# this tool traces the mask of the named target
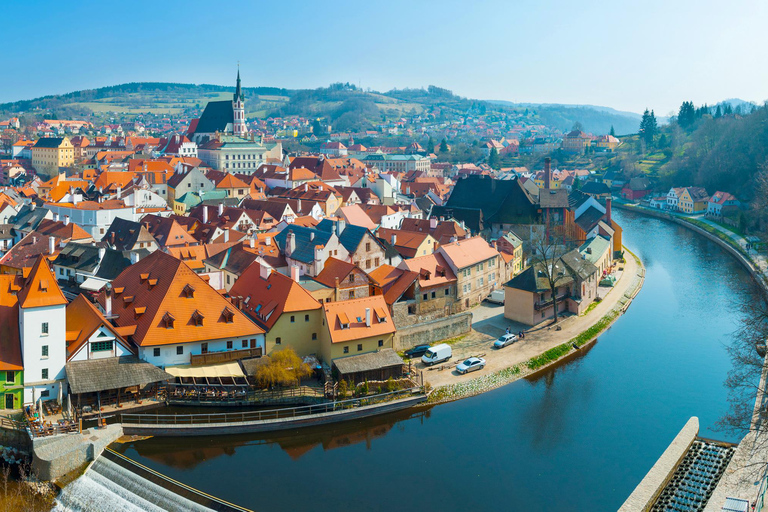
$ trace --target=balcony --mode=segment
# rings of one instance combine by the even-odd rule
[[[553,299],[550,299],[545,301],[538,301],[534,303],[534,309],[537,311],[548,308],[553,306],[555,302]],[[557,296],[556,300],[558,304],[570,297],[570,293],[567,292]]]
[[[191,366],[198,366],[236,361],[242,359],[254,358],[263,356],[261,347],[260,347],[246,349],[225,351],[217,352],[209,352],[201,354],[194,354],[190,356],[190,360]]]

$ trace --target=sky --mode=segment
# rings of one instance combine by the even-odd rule
[[[732,0],[726,3],[709,0],[576,1],[544,0],[479,0],[295,1],[229,0],[222,2],[187,0],[114,2],[31,0],[4,4],[4,19],[14,21],[21,34],[7,41],[3,61],[7,71],[0,87],[0,103],[130,82],[150,81],[233,85],[238,61],[245,87],[317,88],[336,82],[351,82],[375,90],[438,85],[464,97],[530,103],[592,104],[636,112],[649,108],[662,116],[677,110],[683,100],[712,104],[732,97],[761,103],[768,98],[768,3],[763,0]]]

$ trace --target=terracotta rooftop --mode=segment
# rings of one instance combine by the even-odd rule
[[[322,304],[327,326],[329,331],[332,343],[339,343],[363,338],[393,334],[396,330],[383,295]],[[371,326],[366,326],[366,309],[371,309]]]

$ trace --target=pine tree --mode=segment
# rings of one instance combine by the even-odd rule
[[[492,147],[488,159],[488,164],[491,168],[496,169],[499,167],[499,156],[497,151],[495,147]]]
[[[441,142],[439,147],[439,151],[442,153],[448,152],[448,147],[447,142],[445,138],[443,138]]]
[[[612,136],[615,136],[615,130],[613,125],[612,124],[610,130],[609,134]]]
[[[718,103],[714,116],[716,118],[720,118],[722,115],[721,108],[719,104]]]
[[[688,101],[682,103],[678,113],[678,123],[682,128],[686,128],[691,127],[694,123],[696,119],[696,110],[692,102]]]
[[[427,151],[429,154],[434,153],[434,144],[433,140],[431,136],[430,135],[427,144]]]
[[[649,111],[647,108],[643,114],[640,126],[639,134],[641,139],[646,143],[646,147],[653,147],[654,138],[658,130],[656,118],[653,110]]]

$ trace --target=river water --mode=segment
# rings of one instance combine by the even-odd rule
[[[257,511],[431,510],[616,511],[691,415],[701,418],[700,436],[737,441],[714,427],[727,408],[725,378],[731,364],[725,349],[738,325],[739,313],[736,305],[749,278],[744,270],[715,244],[679,226],[625,212],[614,213],[624,229],[624,244],[640,256],[647,268],[645,286],[627,312],[583,355],[534,379],[519,381],[485,394],[416,413],[407,412],[360,422],[268,436],[260,435],[207,438],[156,438],[120,446],[126,455],[179,481]]]

